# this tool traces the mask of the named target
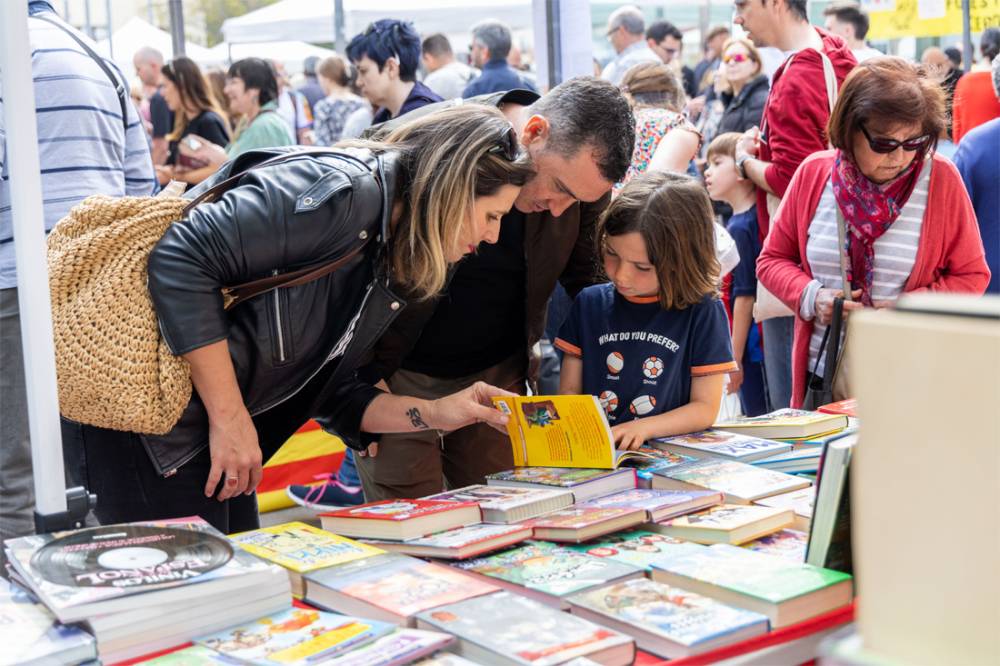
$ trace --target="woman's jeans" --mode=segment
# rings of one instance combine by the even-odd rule
[[[770,410],[789,407],[791,402],[792,368],[792,345],[794,330],[795,316],[770,318],[762,322],[763,336],[764,366]]]

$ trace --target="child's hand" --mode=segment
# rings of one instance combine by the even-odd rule
[[[644,419],[637,419],[613,426],[611,430],[614,441],[618,449],[627,450],[636,450],[642,446],[649,437],[644,423]]]
[[[744,373],[742,367],[740,369],[729,373],[729,380],[726,389],[726,394],[733,394],[738,392],[744,380]]]

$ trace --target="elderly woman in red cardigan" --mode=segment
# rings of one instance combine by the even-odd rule
[[[843,295],[842,256],[853,300],[844,303],[845,316],[857,308],[890,306],[902,293],[927,290],[983,294],[990,277],[973,208],[957,170],[948,160],[935,154],[936,141],[945,123],[943,96],[938,85],[924,76],[921,69],[900,58],[882,57],[858,65],[845,80],[829,122],[828,133],[833,150],[812,154],[797,170],[779,208],[757,264],[758,278],[769,290],[797,313],[793,351],[792,407],[800,407],[809,383],[823,376],[822,358],[816,366],[823,335],[831,320],[835,298]],[[838,214],[843,217],[845,242],[841,245],[838,234]]]

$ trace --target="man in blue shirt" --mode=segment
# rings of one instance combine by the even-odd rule
[[[126,98],[127,119],[122,119],[122,106],[111,81],[102,68],[63,29],[32,17],[28,22],[37,122],[44,218],[41,222],[48,232],[72,207],[91,195],[102,194],[115,197],[150,195],[157,185],[145,132],[135,108]],[[34,498],[15,258],[10,189],[12,181],[17,186],[19,173],[11,174],[7,158],[5,127],[0,114],[0,296],[0,539],[33,533]],[[89,39],[60,20],[48,1],[34,0],[29,3],[29,16],[53,19],[87,43]],[[127,91],[128,81],[109,59],[104,61]]]
[[[511,49],[511,32],[507,26],[497,21],[483,21],[473,28],[473,39],[471,47],[473,65],[481,69],[482,73],[467,86],[461,97],[466,98],[489,93],[506,91],[518,88],[523,88],[535,91],[535,87],[516,70],[508,64],[507,59]]]

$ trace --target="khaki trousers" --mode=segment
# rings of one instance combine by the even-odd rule
[[[512,447],[508,436],[484,424],[476,424],[452,432],[428,431],[382,435],[376,457],[355,457],[367,502],[403,498],[415,498],[469,485],[485,483],[485,475],[513,468]],[[480,380],[522,395],[527,393],[523,358],[519,355],[474,375],[455,379],[437,378],[406,370],[399,370],[388,381],[392,393],[428,399],[436,399],[461,390]]]

